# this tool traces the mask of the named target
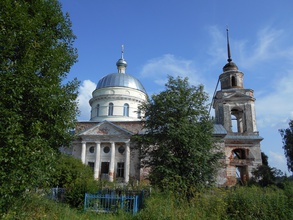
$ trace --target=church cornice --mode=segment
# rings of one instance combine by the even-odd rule
[[[125,95],[115,95],[109,94],[111,95],[101,95],[98,97],[91,98],[89,102],[91,105],[94,101],[105,100],[127,100],[136,102],[141,103],[145,102],[144,101],[144,99],[131,96]]]

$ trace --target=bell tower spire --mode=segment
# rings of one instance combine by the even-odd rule
[[[227,37],[227,47],[228,57],[227,61],[230,63],[232,61],[230,49],[229,38],[229,32],[228,25],[226,29]]]

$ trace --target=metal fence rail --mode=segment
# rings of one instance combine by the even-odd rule
[[[49,194],[49,198],[55,201],[62,202],[64,201],[65,197],[65,190],[66,192],[65,188],[61,188],[57,187],[55,188],[51,188],[51,190]]]
[[[137,195],[117,195],[113,193],[109,194],[100,194],[102,193],[94,194],[87,194],[86,192],[85,196],[84,205],[84,209],[85,211],[106,212],[117,212],[119,208],[120,209],[134,214],[138,212],[139,206],[139,196]]]

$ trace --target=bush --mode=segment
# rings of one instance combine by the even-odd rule
[[[65,194],[65,201],[73,207],[82,208],[84,203],[84,197],[85,193],[96,193],[98,189],[98,182],[94,180],[93,172],[91,168],[83,164],[80,160],[68,155],[61,154],[58,161],[56,165],[56,171],[52,179],[52,187],[57,187],[55,186],[61,187],[66,189]]]

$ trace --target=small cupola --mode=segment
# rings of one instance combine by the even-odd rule
[[[125,59],[124,58],[124,45],[122,45],[121,56],[121,58],[116,62],[117,70],[118,68],[118,73],[122,73],[125,74],[126,66],[127,68],[127,63]]]
[[[229,39],[228,32],[228,28],[226,29],[227,33],[227,44],[228,60],[227,58],[228,63],[223,67],[223,72],[220,76],[219,79],[221,83],[221,89],[244,88],[243,87],[243,73],[239,71],[237,65],[233,62],[232,61],[230,49]]]

